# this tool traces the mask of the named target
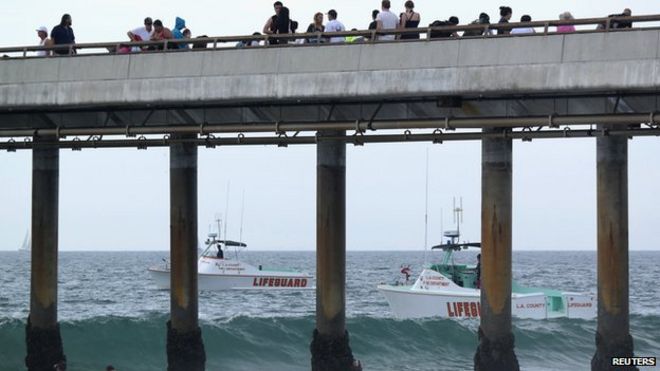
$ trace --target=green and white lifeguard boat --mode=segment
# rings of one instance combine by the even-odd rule
[[[455,264],[452,259],[453,254],[472,248],[481,248],[480,243],[459,243],[460,231],[456,230],[443,233],[450,240],[431,249],[442,250],[444,254],[441,263],[428,265],[412,285],[405,281],[390,285],[379,285],[378,290],[383,293],[395,317],[405,319],[435,317],[446,318],[479,318],[481,313],[480,292],[477,282],[477,265]],[[568,292],[545,288],[524,287],[513,281],[512,286],[512,315],[519,318],[544,319],[561,317],[591,319],[596,317],[596,303],[593,295],[584,293]],[[402,273],[407,273],[405,267]]]

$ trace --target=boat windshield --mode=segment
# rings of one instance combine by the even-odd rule
[[[247,246],[245,243],[233,241],[225,240],[218,240],[214,238],[210,238],[205,241],[206,246],[205,250],[201,254],[202,257],[210,257],[224,259],[228,259],[227,249],[230,247],[235,247],[237,253],[239,248],[244,248]]]

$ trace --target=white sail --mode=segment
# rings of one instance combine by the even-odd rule
[[[24,240],[20,248],[19,247],[19,251],[24,251],[28,252],[31,251],[31,240],[29,230],[27,230],[25,235]]]

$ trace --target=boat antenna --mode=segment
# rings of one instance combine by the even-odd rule
[[[240,224],[239,235],[239,242],[243,242],[242,237],[243,227],[244,211],[245,191],[244,189],[242,193],[241,212]]]
[[[459,206],[457,207],[456,201],[456,197],[454,197],[453,200],[453,221],[456,225],[457,230],[456,228],[457,235],[455,238],[460,241],[460,225],[463,221],[463,217],[462,212],[463,212],[462,203],[462,197],[461,197],[459,202]]]
[[[441,244],[444,237],[444,229],[443,218],[444,220],[443,212],[443,208],[441,208],[440,213],[440,218],[441,236]]]
[[[221,240],[222,236],[220,236],[220,234],[222,231],[222,215],[220,214],[216,214],[217,231],[218,235],[216,239]]]
[[[460,224],[464,223],[463,222],[463,209],[462,200],[462,196],[458,199],[460,200],[459,205],[460,205],[459,208],[458,212],[460,217],[460,223],[457,228],[459,233],[459,242],[460,240]]]
[[[243,227],[244,211],[245,191],[243,188],[242,195],[241,210],[240,225],[239,234],[239,238],[238,242],[243,242],[242,237]],[[237,262],[238,260],[238,247],[236,247],[235,252]]]
[[[429,194],[428,190],[429,188],[429,151],[426,147],[426,164],[425,195],[425,205],[424,228],[424,266],[427,262],[428,236],[428,206],[429,200],[428,202]]]
[[[226,242],[227,239],[227,234],[228,214],[229,197],[230,189],[230,182],[228,179],[227,183],[226,196],[226,203],[224,219],[224,226],[223,237]]]

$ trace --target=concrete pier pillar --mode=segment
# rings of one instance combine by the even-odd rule
[[[326,138],[330,136],[345,136],[345,131],[324,131],[318,133],[317,157],[317,248],[316,303],[316,326],[310,348],[312,356],[312,371],[341,371],[362,369],[353,357],[345,324],[346,249],[345,243],[346,235],[346,144],[342,141],[336,141]]]
[[[512,140],[504,137],[505,131],[501,129],[484,129],[484,132],[497,132],[503,134],[502,138],[492,139],[484,139],[482,143],[482,199],[481,230],[482,245],[481,258],[481,319],[479,331],[479,343],[474,360],[474,369],[481,371],[518,371],[519,366],[514,350],[514,339],[511,328],[512,257]]]
[[[633,341],[629,331],[629,288],[628,227],[628,138],[624,136],[606,136],[597,138],[597,234],[598,323],[596,337],[596,352],[592,360],[592,371],[613,370],[611,363],[612,357],[633,357]],[[634,366],[625,367],[617,366],[616,370],[637,370]]]
[[[178,142],[187,139],[194,139],[196,135],[172,135],[170,149],[170,213],[171,307],[171,319],[167,324],[167,354],[169,371],[200,371],[205,369],[205,352],[198,320],[197,225],[197,201],[197,145]]]
[[[57,137],[38,137],[34,136],[32,183],[31,246],[31,273],[30,312],[26,328],[27,355],[25,361],[28,371],[53,371],[53,365],[66,360],[63,349],[57,317],[58,241],[58,208],[59,186],[59,150],[56,146],[44,147],[40,145],[57,142]]]

